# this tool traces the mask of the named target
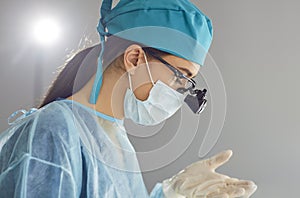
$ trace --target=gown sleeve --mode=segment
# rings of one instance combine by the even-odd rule
[[[0,136],[0,197],[12,197],[29,198],[41,197],[45,198],[56,197],[79,197],[81,186],[81,170],[82,166],[79,139],[76,134],[76,128],[74,127],[73,120],[65,111],[57,105],[53,105],[41,111],[38,111],[22,120],[17,124]]]
[[[156,184],[152,190],[150,194],[150,198],[166,198],[164,195],[162,188],[162,184],[160,183],[156,183]]]

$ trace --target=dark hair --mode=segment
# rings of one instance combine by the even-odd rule
[[[66,98],[72,95],[84,87],[84,86],[96,72],[97,68],[97,62],[95,62],[89,65],[84,65],[84,67],[80,67],[83,63],[88,54],[90,56],[90,52],[94,52],[91,55],[92,56],[98,57],[100,53],[101,49],[101,45],[99,44],[94,46],[84,49],[76,53],[60,68],[58,68],[58,73],[56,77],[49,87],[47,92],[40,103],[37,108],[40,108],[54,101],[59,97]],[[107,37],[105,44],[105,48],[103,56],[103,69],[107,66],[114,65],[119,69],[124,69],[120,68],[120,64],[113,64],[117,61],[122,61],[123,59],[124,51],[131,45],[135,43],[145,48],[149,48],[141,44],[114,36]],[[154,51],[161,56],[170,54],[153,48],[150,49]],[[78,76],[79,70],[85,70],[79,72],[85,74],[79,77]],[[97,61],[97,57],[92,59]],[[76,79],[80,78],[80,80]]]

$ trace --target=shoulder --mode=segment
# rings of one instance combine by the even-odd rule
[[[55,161],[56,156],[59,156],[63,153],[70,153],[70,150],[76,147],[78,152],[80,146],[80,142],[76,122],[76,118],[72,114],[70,110],[67,105],[58,101],[54,101],[43,108],[39,111],[35,118],[31,131],[31,136],[32,136],[30,144],[31,146],[31,155],[40,159],[43,159],[47,161]]]
[[[70,110],[66,105],[56,101],[54,101],[21,120],[17,123],[9,128],[3,135],[0,140],[1,160],[7,161],[7,163],[13,163],[19,160],[26,155],[53,163],[57,164],[58,161],[63,159],[62,155],[68,155],[73,151],[79,154],[80,150],[80,146],[75,123],[75,119]]]
[[[67,105],[58,101],[54,101],[42,108],[38,110],[38,111],[34,118],[34,123],[33,129],[35,130],[31,133],[34,133],[36,137],[36,135],[48,135],[60,137],[62,136],[65,137],[75,126],[75,118],[70,110],[67,106]]]

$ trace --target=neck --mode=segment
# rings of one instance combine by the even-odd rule
[[[109,71],[105,70],[103,74],[103,80],[99,95],[97,101],[95,105],[89,103],[89,99],[93,84],[94,83],[95,75],[91,78],[87,84],[79,91],[73,95],[67,98],[67,99],[76,101],[86,106],[95,109],[99,112],[112,117],[119,119],[124,119],[124,112],[123,108],[124,104],[124,97],[126,90],[128,86],[128,78],[123,78],[119,75],[114,72]],[[122,75],[125,76],[127,75]]]

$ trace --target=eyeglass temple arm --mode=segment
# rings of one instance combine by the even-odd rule
[[[149,53],[149,54],[157,59],[164,64],[170,69],[172,70],[177,77],[180,77],[185,78],[185,75],[181,73],[170,64],[166,61],[160,57],[150,50],[146,48],[147,49],[143,48],[145,51]]]

